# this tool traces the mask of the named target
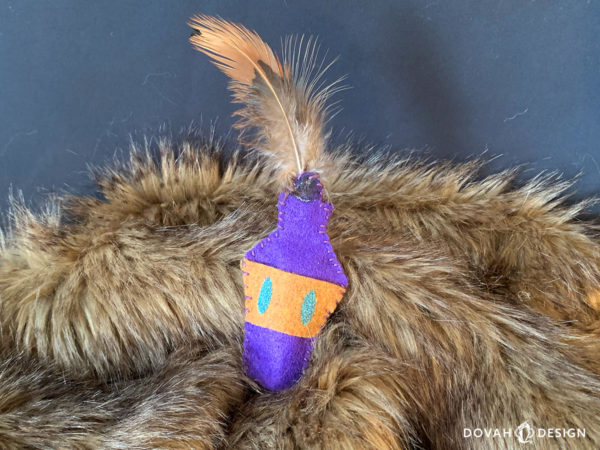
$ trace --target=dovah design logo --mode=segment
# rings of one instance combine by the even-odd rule
[[[527,443],[532,443],[534,435],[535,434],[533,430],[527,422],[523,422],[523,423],[519,425],[516,429],[514,433],[517,438],[518,442],[522,444]]]
[[[586,435],[586,430],[577,428],[534,428],[526,421],[515,428],[463,428],[463,438],[488,439],[504,439],[515,438],[521,444],[531,444],[534,440],[549,439],[585,439]]]

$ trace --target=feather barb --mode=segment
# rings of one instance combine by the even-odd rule
[[[235,125],[243,134],[251,129],[256,133],[245,143],[275,156],[284,173],[295,171],[299,173],[314,167],[324,146],[323,127],[323,100],[327,97],[327,92],[315,93],[303,77],[296,81],[294,75],[295,65],[281,61],[273,51],[256,33],[240,25],[215,17],[200,15],[192,18],[189,24],[195,31],[190,38],[192,45],[201,52],[209,56],[214,64],[231,79],[230,87],[235,102],[245,105],[235,113],[242,118]]]

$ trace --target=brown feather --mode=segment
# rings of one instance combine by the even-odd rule
[[[304,49],[304,60],[300,61],[302,43],[293,55],[291,61],[281,61],[268,45],[254,32],[242,26],[214,17],[201,15],[192,18],[189,25],[197,32],[189,39],[196,49],[208,55],[219,69],[233,80],[230,86],[236,103],[245,104],[235,114],[241,117],[235,127],[242,130],[242,142],[276,157],[277,165],[285,178],[294,173],[316,169],[324,147],[325,136],[323,131],[325,110],[324,102],[334,90],[331,84],[320,89],[317,85],[323,71],[313,75],[316,64],[315,47],[310,39]],[[255,134],[248,134],[251,129]]]
[[[191,36],[190,40],[196,49],[204,53],[213,59],[214,64],[228,76],[232,79],[248,85],[252,84],[257,72],[262,76],[267,78],[260,64],[261,60],[265,64],[276,74],[283,77],[284,73],[279,59],[272,50],[256,33],[241,26],[228,21],[205,15],[200,15],[192,18],[190,24],[198,33]]]

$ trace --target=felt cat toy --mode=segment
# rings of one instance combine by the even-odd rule
[[[338,261],[327,234],[327,226],[333,207],[323,200],[323,187],[313,167],[324,147],[323,103],[336,88],[335,84],[320,88],[316,85],[323,72],[316,61],[314,41],[310,41],[305,48],[301,70],[296,69],[300,64],[300,50],[281,61],[257,34],[241,26],[218,18],[199,16],[192,19],[190,24],[195,31],[190,40],[196,48],[211,57],[216,65],[233,80],[230,85],[235,101],[245,106],[235,113],[242,117],[236,126],[245,130],[255,128],[257,134],[246,143],[275,157],[283,179],[293,186],[279,195],[277,229],[246,253],[242,266],[246,299],[245,333],[243,358],[246,373],[267,389],[278,390],[290,387],[298,380],[306,368],[317,335],[341,299],[348,283],[342,267]],[[319,73],[311,74],[318,65]]]

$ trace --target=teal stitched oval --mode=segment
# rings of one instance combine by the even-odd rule
[[[258,311],[260,314],[264,314],[268,307],[271,300],[272,292],[272,281],[268,276],[264,281],[261,287],[257,302]]]
[[[316,294],[314,290],[311,290],[304,298],[301,309],[301,320],[303,325],[308,324],[311,320],[314,314],[316,305]]]

